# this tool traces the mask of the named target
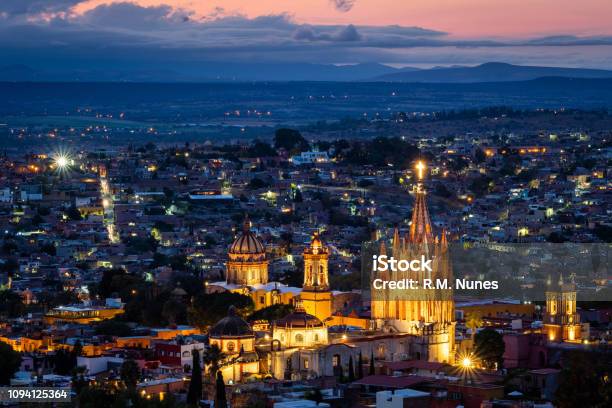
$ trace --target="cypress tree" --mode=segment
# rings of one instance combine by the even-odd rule
[[[226,392],[225,387],[223,376],[221,371],[219,370],[217,373],[215,399],[214,404],[215,408],[227,408]]]
[[[198,349],[193,349],[192,354],[193,359],[192,368],[191,379],[188,392],[187,399],[188,404],[193,405],[197,405],[202,396],[202,371],[200,363],[200,355]]]
[[[354,382],[355,380],[355,376],[354,367],[353,358],[351,355],[349,359],[348,372],[348,381],[350,382]]]
[[[369,375],[373,375],[375,374],[374,361],[374,357],[373,352],[372,350],[370,360]]]
[[[358,358],[357,377],[359,379],[363,378],[363,362],[362,353],[360,350]]]

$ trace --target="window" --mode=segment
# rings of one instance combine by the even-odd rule
[[[233,352],[235,350],[235,346],[234,342],[229,342],[227,345],[227,349],[229,352]]]
[[[309,361],[308,359],[304,359],[304,369],[309,369]]]
[[[260,298],[260,302],[261,304],[265,304],[265,297],[261,296]]]
[[[296,334],[295,339],[295,341],[299,343],[303,342],[303,335],[301,334]]]
[[[319,336],[320,335],[316,334],[314,336],[314,341],[317,342],[319,341]]]
[[[339,354],[334,354],[332,358],[332,366],[334,367],[338,367],[340,364],[341,363],[340,356]]]

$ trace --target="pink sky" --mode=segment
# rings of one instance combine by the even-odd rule
[[[324,24],[389,25],[417,26],[449,32],[453,37],[509,37],[520,38],[543,35],[568,34],[583,36],[596,35],[612,35],[612,0],[355,0],[352,8],[347,12],[338,11],[331,0],[132,0],[131,2],[147,6],[166,4],[194,11],[199,16],[209,15],[218,7],[222,8],[225,14],[241,14],[251,18],[263,15],[287,13],[299,23]],[[80,12],[102,4],[129,0],[89,0],[77,6],[76,11]]]

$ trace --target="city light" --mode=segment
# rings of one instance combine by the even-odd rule
[[[58,156],[55,161],[55,165],[56,164],[58,168],[64,168],[68,166],[68,158],[65,156]]]
[[[465,356],[461,361],[461,365],[462,367],[467,369],[472,367],[473,363],[472,359],[468,356]]]

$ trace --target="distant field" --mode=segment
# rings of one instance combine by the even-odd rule
[[[57,121],[58,125],[73,120],[70,124],[87,122],[115,126],[160,126],[167,124],[201,126],[205,125],[230,126],[265,126],[339,119],[346,117],[372,117],[389,115],[390,112],[425,112],[501,106],[526,109],[543,108],[612,108],[612,79],[541,78],[536,80],[516,82],[447,84],[435,83],[428,84],[379,82],[328,82],[182,83],[0,83],[0,116],[9,116],[22,124],[36,124],[40,121]],[[112,115],[114,119],[123,111],[127,120],[84,118],[76,113],[88,108],[92,114]]]
[[[20,127],[41,126],[50,127],[54,126],[63,127],[72,127],[105,126],[108,128],[138,128],[151,127],[160,128],[168,125],[157,123],[117,119],[113,118],[100,118],[72,115],[61,116],[57,115],[42,116],[38,115],[26,116],[12,116],[0,116],[0,123],[5,124],[11,127]]]

